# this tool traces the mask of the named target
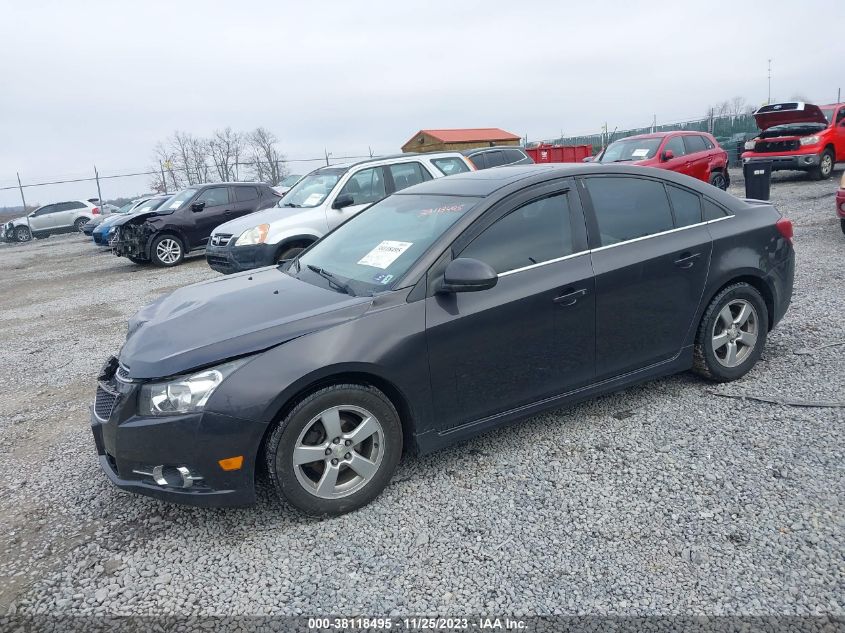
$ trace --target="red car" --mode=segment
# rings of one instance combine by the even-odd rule
[[[729,186],[728,155],[726,151],[719,147],[714,137],[706,132],[672,131],[632,136],[612,142],[594,161],[604,163],[628,162],[632,164],[660,168],[685,174],[711,184],[724,190]]]
[[[753,114],[762,134],[744,144],[747,151],[742,154],[743,162],[772,161],[772,171],[783,170],[796,170],[807,171],[812,178],[819,180],[829,178],[837,161],[845,161],[845,103],[821,106],[800,102],[788,102],[763,106]]]
[[[836,212],[840,219],[840,223],[844,235],[845,233],[845,173],[844,173],[841,180],[839,189],[836,195]]]

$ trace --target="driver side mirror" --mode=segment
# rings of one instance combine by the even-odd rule
[[[338,210],[345,208],[354,204],[354,197],[350,194],[339,194],[332,204],[332,208]]]
[[[661,160],[665,162],[674,158],[674,154],[672,150],[664,150],[661,155]]]
[[[191,206],[192,211],[196,213],[204,210],[206,202],[194,202]]]
[[[442,293],[472,292],[485,290],[495,287],[498,281],[498,275],[492,267],[485,263],[471,258],[457,258],[448,264],[444,273],[444,278],[438,291]]]

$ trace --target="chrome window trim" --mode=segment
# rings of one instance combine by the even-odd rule
[[[727,216],[665,231],[612,244],[582,251],[561,257],[506,271],[499,273],[498,277],[503,277],[528,270],[574,258],[582,255],[589,254],[632,243],[697,227],[704,226],[717,222],[730,219],[735,217],[735,215]]]

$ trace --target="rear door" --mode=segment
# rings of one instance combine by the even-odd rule
[[[352,174],[334,199],[347,194],[352,196],[353,204],[341,209],[335,209],[330,206],[326,210],[328,226],[330,230],[337,226],[368,206],[386,197],[387,193],[385,173],[382,166],[364,168]]]
[[[596,380],[601,381],[674,358],[681,351],[702,297],[712,249],[712,240],[706,226],[702,221],[700,197],[693,191],[671,185],[668,193],[661,180],[630,176],[591,176],[581,180],[596,286]]]
[[[451,251],[455,257],[470,257],[490,264],[499,274],[498,284],[489,291],[429,295],[426,300],[426,333],[432,389],[436,393],[435,410],[444,430],[575,389],[594,380],[594,286],[583,218],[572,181],[559,181],[522,191],[501,202],[457,240]],[[432,279],[442,274],[442,270],[431,270]]]
[[[707,182],[709,177],[709,167],[710,153],[703,137],[699,135],[690,134],[682,136],[686,149],[689,168],[688,175],[703,181]]]
[[[230,190],[234,195],[230,211],[225,213],[226,221],[251,213],[258,210],[260,196],[260,192],[258,186],[244,185],[230,187]]]

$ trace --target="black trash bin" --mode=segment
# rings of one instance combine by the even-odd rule
[[[755,161],[753,162],[746,162],[743,166],[743,171],[745,182],[745,197],[759,200],[770,200],[770,189],[772,161]]]

